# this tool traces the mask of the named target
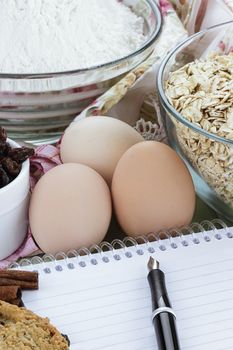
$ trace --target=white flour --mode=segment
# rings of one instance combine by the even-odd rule
[[[125,56],[141,46],[145,39],[143,32],[143,19],[135,15],[129,8],[114,0],[0,0],[0,73],[36,73],[62,71],[84,68],[111,61]]]

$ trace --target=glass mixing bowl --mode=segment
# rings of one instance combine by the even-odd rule
[[[153,0],[123,0],[122,2],[129,7],[138,15],[144,19],[144,31],[146,35],[146,40],[140,48],[128,56],[109,63],[81,70],[43,74],[0,74],[0,125],[6,128],[10,138],[21,140],[37,144],[50,143],[56,141],[67,126],[83,109],[113,85],[129,71],[144,61],[153,51],[155,42],[160,32],[162,21],[160,11]]]
[[[161,112],[163,116],[169,141],[171,145],[185,161],[191,173],[197,193],[209,206],[229,220],[233,222],[233,141],[219,136],[215,133],[205,130],[197,124],[189,121],[178,112],[170,103],[166,95],[165,84],[168,79],[170,73],[195,60],[208,56],[209,53],[216,52],[220,54],[225,54],[232,50],[233,26],[233,21],[232,21],[209,28],[190,37],[173,50],[164,60],[159,70],[157,80],[157,86],[159,94],[161,107]]]

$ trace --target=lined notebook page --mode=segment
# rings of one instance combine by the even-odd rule
[[[233,240],[224,236],[220,241],[213,237],[210,242],[205,242],[201,236],[200,244],[191,243],[186,247],[179,244],[179,249],[174,249],[169,246],[166,250],[162,252],[155,243],[156,252],[149,255],[145,245],[143,256],[137,255],[132,247],[133,258],[124,257],[119,261],[112,260],[108,263],[101,262],[95,266],[89,264],[83,268],[78,265],[72,270],[68,270],[65,262],[63,271],[56,271],[53,264],[40,265],[41,271],[46,265],[53,270],[50,274],[40,273],[40,291],[23,292],[23,299],[27,307],[42,316],[48,317],[55,326],[63,333],[68,335],[71,341],[71,350],[123,350],[153,350],[157,349],[154,331],[151,321],[151,305],[150,292],[147,280],[147,262],[150,255],[160,261],[161,268],[165,272],[168,292],[174,309],[177,315],[177,325],[182,350],[232,350],[233,346]],[[169,240],[164,243],[169,245]]]

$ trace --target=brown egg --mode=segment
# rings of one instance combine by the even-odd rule
[[[112,176],[117,163],[126,150],[135,144],[144,141],[143,137],[131,126],[124,122],[114,118],[103,116],[99,116],[97,117],[89,117],[72,124],[66,130],[61,143],[61,158],[63,163],[79,163],[87,165],[97,171],[105,180],[109,185],[111,184]]]
[[[161,143],[152,141],[145,141],[131,147],[122,157],[118,163],[113,176],[112,185],[112,196],[116,214],[118,221],[125,233],[134,236],[142,235],[152,232],[157,232],[162,229],[167,229],[189,224],[192,219],[195,207],[195,192],[191,176],[185,164],[171,148]]]
[[[54,253],[71,249],[76,249],[100,243],[107,232],[111,217],[111,197],[109,189],[106,183],[100,175],[92,169],[86,166],[79,164],[65,164],[56,167],[45,174],[38,182],[33,192],[30,203],[29,214],[30,225],[34,239],[42,250],[47,253]]]

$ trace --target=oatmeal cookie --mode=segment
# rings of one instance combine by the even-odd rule
[[[20,308],[2,301],[0,301],[0,349],[3,350],[68,350],[68,343],[65,338],[61,335],[55,327],[51,325],[48,319],[39,317],[32,312],[24,308]]]

